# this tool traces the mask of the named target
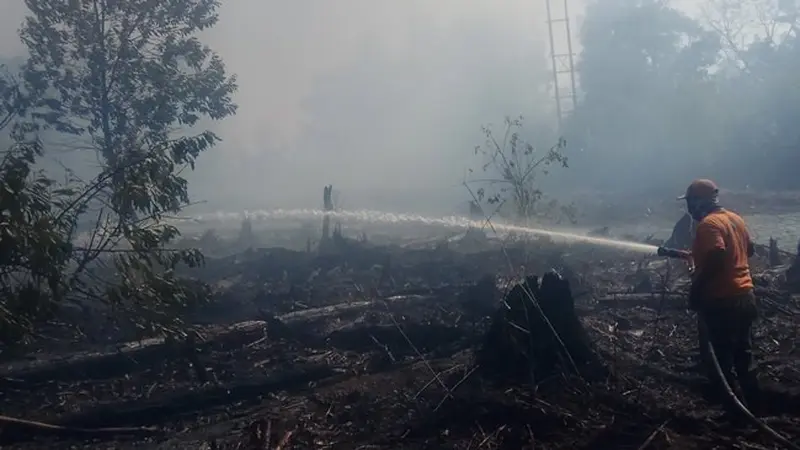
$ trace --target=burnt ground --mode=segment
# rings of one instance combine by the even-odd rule
[[[155,340],[139,347],[93,344],[93,354],[54,355],[57,345],[24,361],[4,362],[0,374],[2,415],[65,426],[67,431],[5,425],[0,436],[3,448],[126,448],[453,449],[640,449],[778,448],[767,437],[749,426],[730,424],[715,400],[705,396],[705,379],[696,367],[696,319],[683,305],[684,268],[653,258],[576,245],[569,247],[540,241],[526,244],[456,243],[425,249],[348,247],[323,255],[278,249],[258,250],[209,262],[200,276],[216,285],[217,302],[192,318],[203,325],[205,340],[197,346],[196,360],[182,350]],[[572,285],[576,313],[605,365],[615,374],[602,380],[585,381],[563,371],[541,379],[499,382],[486,376],[493,368],[475,368],[475,354],[483,345],[500,297],[478,280],[492,280],[501,291],[523,273],[539,274],[556,267]],[[793,441],[800,439],[800,398],[793,390],[800,380],[797,331],[798,300],[780,289],[780,268],[768,271],[757,267],[763,318],[756,329],[757,357],[765,386],[766,422]],[[200,361],[207,379],[201,383],[189,360]],[[96,430],[105,427],[129,427],[125,430]]]

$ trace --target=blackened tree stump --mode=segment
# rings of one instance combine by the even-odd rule
[[[793,261],[786,273],[786,286],[789,291],[793,293],[800,293],[800,240],[797,247],[797,252]]]
[[[332,197],[332,185],[324,186],[323,197],[323,208],[325,212],[332,211],[334,208]],[[330,240],[330,216],[326,213],[323,218],[322,238],[321,238],[323,242]]]
[[[768,259],[770,267],[777,267],[783,264],[782,257],[779,250],[776,239],[770,237],[769,240],[768,255]]]
[[[483,373],[492,378],[529,380],[532,374],[537,381],[560,371],[582,376],[586,379],[598,379],[606,376],[607,372],[599,360],[589,337],[575,313],[574,302],[569,283],[556,272],[552,271],[544,275],[540,284],[537,276],[528,277],[524,282],[517,285],[508,293],[493,319],[491,327],[477,356],[477,361]]]
[[[485,275],[459,294],[458,301],[466,315],[474,319],[482,319],[491,316],[497,308],[497,304],[503,295],[497,287],[495,276],[490,275]]]

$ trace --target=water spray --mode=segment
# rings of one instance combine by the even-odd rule
[[[266,210],[246,211],[242,213],[221,213],[203,214],[188,219],[197,222],[219,221],[223,222],[238,221],[245,219],[258,220],[281,219],[314,219],[328,216],[332,218],[361,222],[394,224],[413,223],[465,229],[474,228],[481,228],[486,225],[486,221],[469,219],[461,216],[448,216],[437,218],[413,214],[391,213],[370,210],[336,211],[328,211],[317,209],[276,209]],[[552,237],[572,242],[580,242],[640,253],[654,255],[658,253],[658,247],[654,245],[581,235],[573,233],[492,222],[492,227],[498,231]]]

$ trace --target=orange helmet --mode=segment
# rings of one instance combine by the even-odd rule
[[[677,198],[680,199],[715,200],[719,192],[719,189],[715,183],[708,179],[697,179],[691,183],[687,189],[685,194]]]

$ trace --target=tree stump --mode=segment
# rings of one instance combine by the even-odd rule
[[[495,276],[490,275],[485,275],[472,285],[458,295],[458,300],[462,308],[466,314],[474,319],[488,317],[495,311],[502,294],[497,287]]]
[[[323,208],[325,212],[332,211],[334,208],[332,197],[332,185],[324,186],[323,197]],[[321,239],[322,242],[327,242],[330,238],[330,216],[326,213],[323,218],[322,238]]]
[[[786,278],[786,286],[788,290],[792,293],[796,293],[800,292],[800,240],[797,247],[797,252],[793,261],[791,265],[785,274]]]
[[[247,249],[252,248],[257,246],[257,238],[253,230],[252,221],[249,217],[242,221],[239,233],[237,240],[237,247],[241,249]]]
[[[769,241],[769,246],[768,259],[770,267],[777,267],[783,264],[782,258],[777,244],[777,240],[770,236]]]
[[[607,371],[600,361],[588,335],[574,312],[574,302],[569,283],[556,272],[552,271],[544,275],[540,284],[537,276],[529,277],[510,291],[495,314],[491,327],[477,356],[477,361],[484,374],[492,378],[530,380],[531,374],[537,380],[553,375],[558,370],[579,375],[586,379],[599,379],[607,376]]]

